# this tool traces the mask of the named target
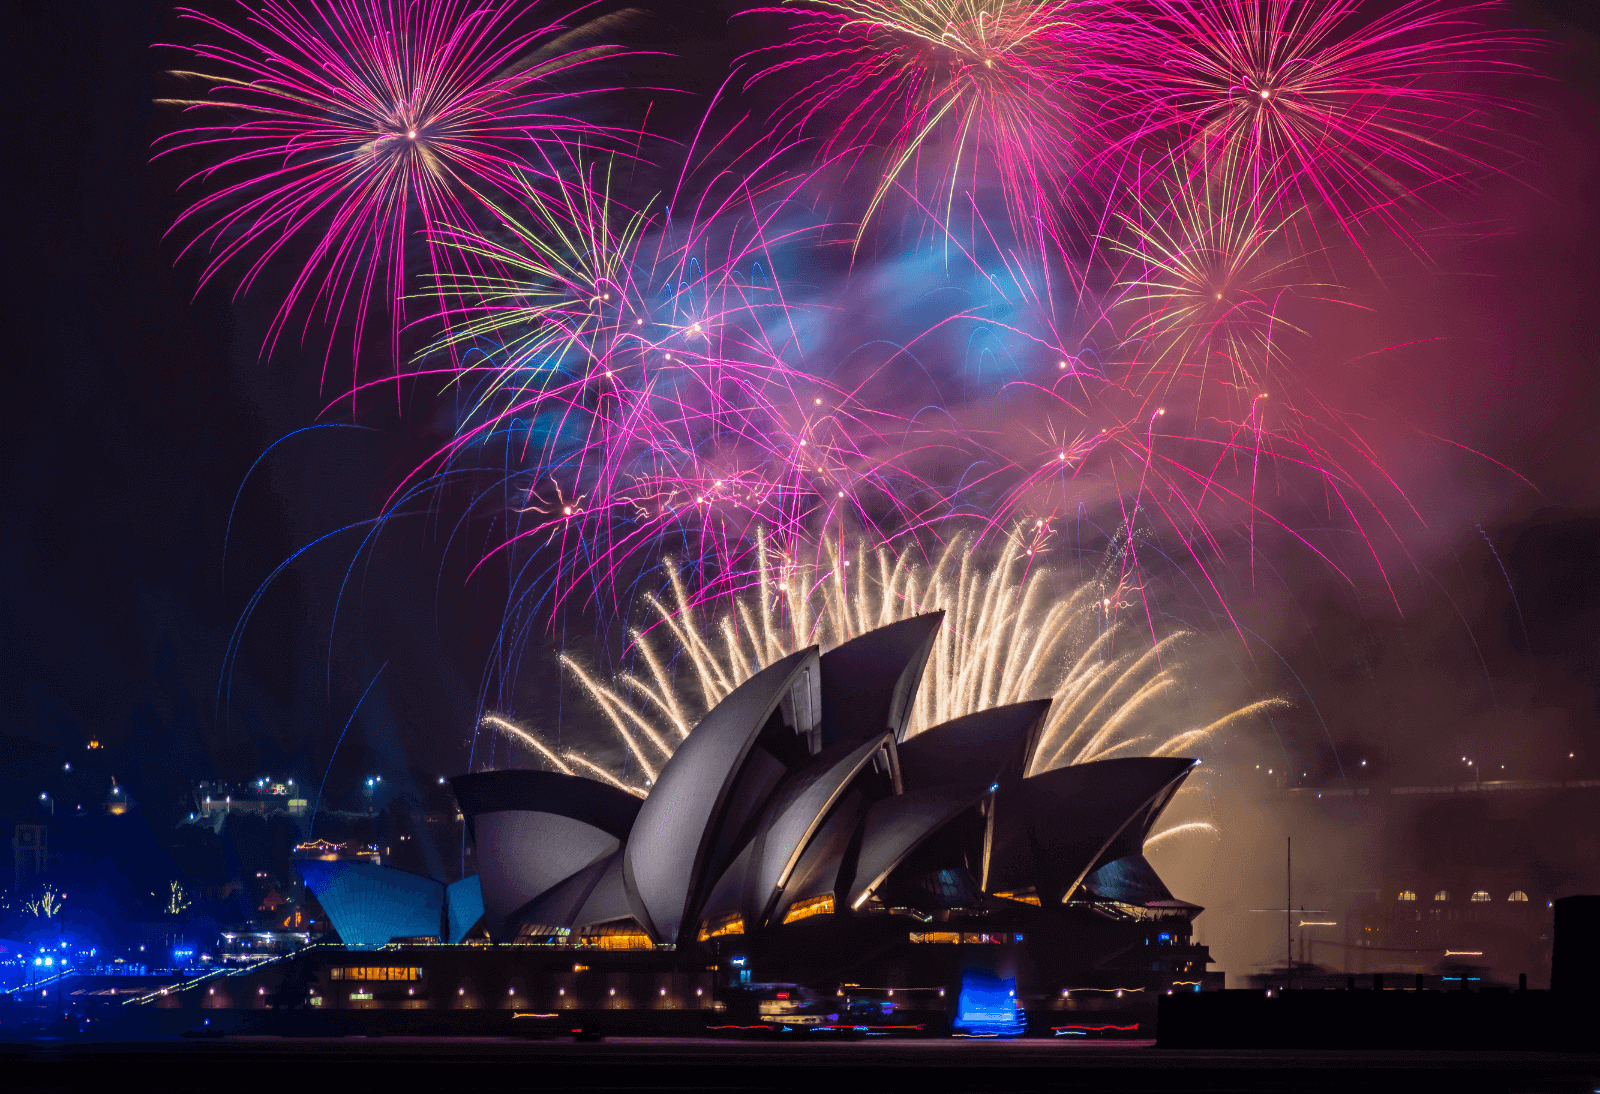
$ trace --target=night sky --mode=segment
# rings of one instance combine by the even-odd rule
[[[358,697],[379,676],[334,763],[328,791],[345,794],[366,771],[453,773],[464,769],[485,656],[500,611],[490,584],[469,582],[428,521],[398,528],[356,573],[334,630],[334,608],[353,545],[338,540],[310,554],[276,585],[252,619],[220,699],[230,637],[253,590],[292,551],[333,528],[369,517],[412,451],[401,422],[368,416],[366,430],[324,429],[289,440],[246,481],[251,464],[273,441],[320,419],[319,354],[289,347],[264,360],[259,351],[272,288],[238,303],[219,285],[194,294],[198,269],[164,233],[179,208],[176,166],[149,163],[150,142],[172,119],[152,104],[166,59],[149,44],[184,36],[166,4],[116,2],[13,6],[8,139],[12,202],[4,488],[0,749],[42,762],[104,740],[119,778],[148,809],[175,813],[194,779],[276,774],[318,779]],[[1238,597],[1239,615],[1271,639],[1284,661],[1259,664],[1253,687],[1292,696],[1300,707],[1274,737],[1251,736],[1227,746],[1237,767],[1264,758],[1330,781],[1365,757],[1372,777],[1417,784],[1455,780],[1467,752],[1519,778],[1600,773],[1600,326],[1600,22],[1586,2],[1515,5],[1514,21],[1550,37],[1541,77],[1518,85],[1527,105],[1516,133],[1539,151],[1448,211],[1461,229],[1429,261],[1389,261],[1379,318],[1357,320],[1368,343],[1430,339],[1335,380],[1335,388],[1380,392],[1377,415],[1410,428],[1384,460],[1428,517],[1392,563],[1396,593],[1343,589],[1303,558],[1277,559],[1286,589]],[[548,663],[564,638],[559,628],[531,645],[521,708],[581,734],[582,719]],[[729,51],[710,8],[673,9],[679,52],[712,61]],[[593,634],[577,620],[565,640]]]

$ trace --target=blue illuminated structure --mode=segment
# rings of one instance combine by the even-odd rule
[[[303,877],[347,947],[383,945],[394,938],[439,938],[445,903],[445,885],[426,877],[366,863],[309,861],[298,864]]]
[[[447,931],[447,941],[453,944],[461,942],[483,917],[484,906],[479,875],[475,874],[446,886]]]
[[[1026,1018],[1017,1001],[1014,979],[1000,977],[987,971],[970,969],[962,973],[962,983],[952,1028],[969,1036],[998,1037],[1020,1036],[1026,1029]]]

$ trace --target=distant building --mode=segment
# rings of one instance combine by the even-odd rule
[[[313,936],[310,931],[288,930],[228,930],[221,933],[218,957],[222,965],[249,965],[298,951],[310,943]]]
[[[1383,972],[1425,977],[1466,975],[1513,984],[1525,972],[1534,987],[1546,984],[1551,962],[1553,900],[1600,886],[1600,844],[1587,836],[1600,812],[1600,779],[1537,782],[1503,780],[1432,786],[1295,789],[1284,795],[1293,818],[1337,825],[1339,832],[1359,833],[1370,849],[1366,876],[1339,879],[1365,888],[1345,890],[1349,900],[1328,904],[1330,914],[1301,917],[1338,929],[1309,939],[1299,958],[1359,975]]]
[[[1391,880],[1390,887],[1359,911],[1356,923],[1359,932],[1351,952],[1350,972],[1392,971],[1431,974],[1444,965],[1517,967],[1522,972],[1548,967],[1550,956],[1551,893],[1528,876],[1505,870],[1497,880],[1483,876],[1490,871],[1478,871],[1476,878],[1417,873]]]
[[[195,791],[196,819],[216,823],[229,813],[258,814],[285,813],[299,822],[309,813],[309,801],[301,796],[294,779],[279,781],[262,778],[246,784],[200,783]]]
[[[297,844],[292,857],[297,861],[343,862],[366,862],[376,866],[381,864],[381,855],[378,846],[353,843],[337,843],[320,839]]]
[[[19,891],[44,875],[48,862],[48,827],[42,824],[16,824],[12,844],[14,856],[14,890]]]

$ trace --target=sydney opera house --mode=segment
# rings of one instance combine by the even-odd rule
[[[942,615],[934,612],[885,626],[827,652],[801,650],[763,668],[715,706],[683,741],[643,800],[599,781],[536,770],[487,771],[456,777],[451,783],[473,843],[478,872],[452,884],[365,863],[303,862],[304,878],[345,945],[307,992],[325,1006],[528,1007],[665,1007],[708,1010],[741,982],[789,982],[831,995],[849,988],[899,990],[903,1004],[926,1006],[970,969],[1015,980],[1017,992],[1050,1005],[1094,992],[1190,990],[1221,980],[1190,933],[1200,908],[1173,897],[1141,853],[1148,832],[1198,761],[1174,758],[1111,759],[1026,775],[1049,700],[991,708],[906,736],[912,701]]]

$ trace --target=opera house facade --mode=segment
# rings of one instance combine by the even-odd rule
[[[800,983],[830,994],[853,987],[899,989],[903,1000],[957,983],[969,968],[1015,980],[1019,995],[1052,1000],[1095,992],[1187,990],[1221,982],[1189,928],[1200,908],[1174,898],[1141,853],[1148,832],[1198,761],[1174,758],[1110,759],[1027,775],[1048,699],[984,710],[906,737],[912,702],[942,614],[932,613],[882,627],[823,654],[810,647],[757,671],[708,713],[668,761],[645,799],[583,777],[530,770],[485,771],[451,780],[473,844],[479,872],[451,885],[366,863],[303,862],[304,878],[347,948],[387,946],[416,953],[477,947],[478,961],[542,954],[550,971],[652,968],[663,987],[648,996],[701,1007],[742,981]],[[532,978],[503,1005],[565,1006],[568,980]],[[430,993],[433,1006],[460,1005],[463,990]]]

